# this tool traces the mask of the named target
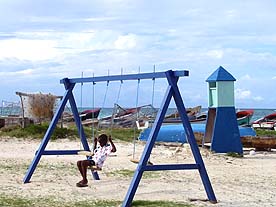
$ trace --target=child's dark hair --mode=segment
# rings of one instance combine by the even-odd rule
[[[99,139],[102,143],[107,144],[108,140],[108,136],[106,134],[102,134],[98,137],[98,141]]]

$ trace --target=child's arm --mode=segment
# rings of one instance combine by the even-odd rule
[[[112,148],[111,152],[116,152],[117,150],[115,145],[112,140],[111,136],[109,136],[109,141],[112,147]]]
[[[92,156],[94,155],[94,153],[89,151],[78,151],[77,154],[79,155]]]
[[[92,151],[80,151],[77,153],[78,155],[93,156],[96,148],[97,148],[97,142],[98,140],[96,136],[94,139],[94,146]]]
[[[93,152],[94,152],[97,147],[97,143],[98,139],[97,137],[94,137],[94,141]]]

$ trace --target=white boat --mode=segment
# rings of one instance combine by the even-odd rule
[[[276,113],[272,113],[253,122],[252,125],[253,128],[268,129],[272,129],[276,130]]]

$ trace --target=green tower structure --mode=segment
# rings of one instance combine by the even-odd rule
[[[207,78],[206,82],[208,82],[208,102],[209,106],[205,132],[204,136],[205,140],[211,140],[211,150],[218,153],[223,153],[234,152],[239,154],[243,154],[242,146],[240,136],[236,115],[235,105],[234,98],[234,82],[236,79],[227,71],[221,66]]]

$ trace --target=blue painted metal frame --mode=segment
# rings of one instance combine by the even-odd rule
[[[182,98],[177,85],[178,79],[179,77],[175,76],[172,71],[165,72],[169,84],[162,103],[157,115],[148,139],[147,140],[143,153],[140,160],[138,164],[129,188],[122,206],[127,207],[131,206],[132,201],[141,179],[144,171],[167,170],[173,170],[198,169],[206,192],[209,200],[212,202],[216,203],[217,201],[213,190],[202,158],[194,136],[186,111]],[[164,165],[159,165],[147,166],[148,161],[155,141],[163,121],[170,102],[172,97],[174,98],[176,105],[180,115],[187,138],[189,144],[190,144],[192,152],[196,162],[196,164]]]
[[[45,149],[55,128],[58,121],[62,113],[67,102],[69,101],[71,107],[75,122],[76,126],[78,129],[83,147],[85,151],[90,151],[89,145],[88,145],[86,137],[83,130],[75,100],[72,92],[74,88],[76,83],[85,83],[89,82],[92,83],[108,81],[115,81],[147,79],[163,78],[167,75],[163,72],[156,72],[152,73],[147,73],[124,75],[104,76],[98,77],[76,78],[71,79],[65,78],[59,81],[64,85],[66,91],[64,95],[60,105],[53,118],[48,128],[31,164],[29,167],[23,180],[24,184],[29,182],[40,160],[42,155],[72,155],[77,153],[77,150],[69,151],[59,150],[49,151],[45,151]],[[185,76],[189,76],[189,71],[184,70],[182,71],[172,71],[173,74],[178,77]],[[96,171],[92,171],[92,174],[95,180],[100,180],[99,176]]]
[[[76,104],[72,91],[76,83],[92,82],[93,83],[107,81],[112,81],[135,80],[146,79],[167,78],[168,82],[168,86],[164,98],[157,115],[142,155],[127,193],[124,201],[123,206],[127,207],[131,206],[132,201],[144,171],[177,170],[190,170],[197,169],[199,172],[209,200],[216,203],[216,198],[214,193],[205,167],[192,130],[180,92],[177,85],[179,77],[190,75],[188,71],[174,71],[170,70],[165,72],[148,73],[125,75],[94,77],[70,79],[66,78],[59,81],[64,84],[66,91],[59,107],[51,122],[49,127],[31,164],[27,172],[23,181],[25,183],[29,182],[32,176],[42,155],[63,155],[76,154],[79,150],[45,150],[45,149],[68,100],[70,103],[74,117],[75,122],[79,132],[81,141],[85,150],[90,151],[81,123]],[[147,165],[150,155],[156,139],[172,97],[173,97],[182,120],[183,126],[195,160],[196,164],[181,164],[159,165]],[[93,173],[94,179],[99,179],[99,178],[97,173]]]
[[[77,154],[78,150],[45,150],[45,149],[56,126],[60,117],[61,117],[63,111],[68,100],[70,104],[73,114],[76,126],[77,126],[80,136],[80,137],[84,150],[89,151],[90,151],[89,144],[88,146],[87,140],[82,127],[75,100],[72,91],[74,89],[75,83],[70,83],[69,79],[67,78],[63,79],[63,81],[66,91],[56,112],[51,122],[37,151],[36,150],[35,156],[30,166],[29,167],[23,180],[24,184],[30,182],[30,180],[40,160],[42,155],[72,155]],[[99,177],[96,171],[92,171],[92,176],[93,174],[94,179],[99,180]]]
[[[88,83],[94,82],[94,83],[98,82],[115,81],[135,80],[149,79],[166,78],[166,76],[165,72],[155,72],[153,73],[141,73],[137,74],[119,75],[106,76],[94,77],[79,78],[67,79],[63,79],[59,82],[62,83],[63,83],[67,82],[71,84],[80,83],[85,83],[90,82]],[[172,71],[173,75],[177,77],[189,76],[189,71],[185,70],[180,70],[182,71]]]

